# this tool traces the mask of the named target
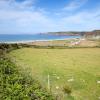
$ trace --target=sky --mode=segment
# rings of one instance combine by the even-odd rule
[[[98,29],[100,29],[100,0],[0,0],[0,34],[19,34],[24,33],[31,34],[43,32],[50,32],[67,31],[90,31]]]

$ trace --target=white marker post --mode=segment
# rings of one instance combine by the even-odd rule
[[[50,77],[48,73],[48,89],[50,92]]]

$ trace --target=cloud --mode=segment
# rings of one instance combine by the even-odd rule
[[[62,9],[65,10],[70,11],[75,10],[79,8],[85,4],[88,0],[73,0]]]
[[[15,0],[0,0],[0,9],[14,9],[18,10],[19,8],[19,10],[28,9],[32,9],[34,6],[34,4],[36,0],[25,0],[21,2],[22,1],[19,2]]]
[[[6,26],[8,25],[9,27],[10,32],[13,33],[14,29],[18,31],[25,32],[23,33],[28,32],[35,32],[39,31],[37,32],[46,31],[52,29],[54,29],[52,28],[56,25],[55,24],[47,15],[46,17],[46,12],[42,9],[38,8],[40,9],[33,9],[36,7],[32,5],[31,4],[33,0],[25,0],[25,1],[20,3],[15,1],[16,0],[6,0],[4,1],[0,1],[0,5],[2,5],[1,9],[2,8],[1,10],[0,8],[0,20],[1,22],[6,24]],[[4,27],[1,29],[3,30],[4,28],[4,32],[6,27],[5,26],[1,26],[3,25],[1,23],[0,27]],[[13,27],[12,25],[13,22]]]
[[[18,33],[33,33],[40,32],[57,31],[64,31],[81,30],[90,30],[98,28],[100,28],[99,22],[100,20],[100,9],[94,8],[95,9],[90,11],[84,10],[85,11],[76,12],[72,14],[67,13],[67,14],[62,14],[59,10],[59,15],[55,15],[55,13],[50,13],[49,11],[45,11],[43,8],[37,7],[35,5],[36,0],[25,0],[22,2],[16,2],[16,0],[0,0],[0,33],[13,33],[11,34]],[[86,3],[87,0],[84,0],[84,4],[83,2],[79,3],[77,2],[80,0],[74,0],[72,4],[72,1],[69,7],[70,9],[68,10],[72,10],[77,9]],[[68,12],[65,10],[64,10],[64,13]],[[75,6],[72,6],[73,5]]]
[[[79,12],[70,16],[64,17],[61,19],[61,21],[60,25],[64,26],[68,26],[68,29],[70,27],[75,30],[92,30],[98,28],[100,28],[99,23],[100,19],[99,14],[100,16],[100,10],[99,9],[95,9],[95,10],[90,12],[86,11]],[[67,30],[67,27],[66,28]]]
[[[15,7],[19,9],[30,9],[28,10],[33,9],[35,1],[36,0],[26,0],[22,2],[15,2],[15,0],[12,1],[14,2],[11,2],[12,5],[15,9]]]
[[[83,23],[83,24],[91,21],[96,20],[99,18],[100,18],[99,16],[100,14],[100,10],[96,10],[91,12],[86,11],[80,12],[75,14],[68,17],[63,18],[63,21],[70,22],[75,23],[73,24],[78,24]]]

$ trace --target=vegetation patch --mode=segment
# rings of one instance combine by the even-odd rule
[[[38,81],[33,80],[27,73],[25,76],[25,73],[20,73],[18,70],[17,66],[8,59],[8,58],[3,57],[1,58],[0,59],[0,100],[54,100],[50,93],[49,93],[42,88]]]

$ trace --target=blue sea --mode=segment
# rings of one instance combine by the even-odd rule
[[[80,38],[80,36],[70,36],[62,35],[58,35],[44,34],[30,34],[32,35],[26,34],[16,34],[18,35],[14,34],[15,35],[9,34],[10,35],[6,34],[0,34],[0,42],[14,42],[27,41],[32,41],[39,40],[37,41],[46,40],[60,40],[72,38]]]

